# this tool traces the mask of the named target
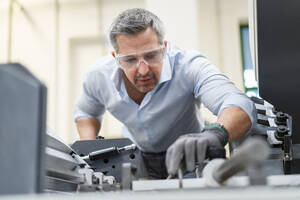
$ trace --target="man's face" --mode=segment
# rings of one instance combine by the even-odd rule
[[[149,27],[149,28],[136,35],[121,35],[117,36],[118,54],[113,53],[113,56],[117,59],[127,78],[130,82],[138,91],[142,93],[146,93],[154,89],[158,82],[161,73],[163,60],[164,50],[166,43],[162,46],[158,41],[157,35],[153,29]]]

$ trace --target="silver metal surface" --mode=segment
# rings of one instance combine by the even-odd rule
[[[59,151],[48,147],[46,147],[46,163],[45,161],[46,167],[45,165],[46,169],[48,175],[51,176],[58,178],[63,178],[67,180],[70,180],[78,182],[78,183],[83,182],[84,178],[83,175],[79,174],[78,172],[73,170],[79,165],[76,161],[72,156]]]
[[[134,200],[184,200],[241,200],[281,200],[285,199],[292,200],[299,200],[300,196],[299,187],[292,187],[288,188],[282,187],[270,187],[254,186],[256,187],[238,188],[212,188],[204,190],[205,189],[189,189],[173,190],[159,191],[137,192],[130,191],[97,193],[77,193],[69,195],[63,194],[53,194],[31,195],[22,195],[4,196],[0,196],[0,200],[68,200],[129,200],[127,199]]]
[[[134,150],[138,147],[134,144],[130,144],[132,145],[129,145],[122,147],[117,150],[121,151]]]
[[[255,187],[250,185],[249,176],[237,176],[229,178],[226,182],[224,182],[222,186],[221,184],[212,186],[212,184],[208,184],[205,178],[198,178],[182,179],[182,188],[180,188],[180,179],[156,180],[141,180],[132,182],[132,191],[158,191],[173,190],[175,191],[181,189],[194,189],[223,188],[242,188],[246,189],[250,187]],[[275,176],[270,176],[266,179],[267,184],[264,188],[281,187],[286,187],[284,188],[293,187],[299,187],[299,195],[300,193],[300,175],[277,175]]]
[[[180,187],[180,181],[177,179],[167,179],[165,180],[143,180],[133,181],[132,184],[132,190],[135,191],[149,191],[160,190],[175,189],[179,189]]]
[[[283,186],[287,187],[294,186],[300,186],[300,175],[273,175],[275,176],[271,176],[267,177],[267,185],[272,186]],[[299,189],[299,194],[300,192],[300,187]]]
[[[267,137],[268,135],[267,140],[269,144],[270,144],[279,145],[277,144],[282,144],[282,141],[277,140],[275,136],[275,132],[277,131],[274,130],[267,130]]]

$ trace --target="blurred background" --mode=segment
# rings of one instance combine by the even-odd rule
[[[181,48],[197,50],[204,55],[235,83],[238,88],[250,95],[257,95],[257,88],[250,54],[249,41],[248,16],[248,0],[125,0],[0,0],[0,63],[13,62],[19,62],[28,68],[31,72],[45,83],[48,89],[47,124],[53,130],[67,143],[71,143],[79,138],[73,118],[73,111],[75,102],[81,92],[82,82],[85,72],[89,65],[102,56],[109,54],[112,50],[108,40],[108,33],[110,25],[115,17],[122,11],[128,8],[140,7],[148,9],[160,17],[165,24],[166,30],[166,40],[171,41]],[[103,119],[100,135],[109,138],[121,137],[122,124],[107,112]],[[216,119],[206,108],[201,108],[207,123]]]

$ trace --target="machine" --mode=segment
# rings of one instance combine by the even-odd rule
[[[129,139],[118,139],[108,140],[101,138],[96,140],[78,141],[70,146],[63,143],[45,124],[46,108],[46,87],[22,65],[14,63],[0,65],[0,191],[0,195],[27,194],[19,196],[0,196],[0,199],[48,199],[58,198],[63,199],[75,198],[84,199],[191,199],[240,199],[242,194],[245,199],[255,199],[259,197],[266,199],[300,199],[300,137],[298,123],[300,121],[298,101],[300,97],[295,87],[300,85],[300,80],[297,73],[300,60],[300,22],[299,18],[300,0],[253,0],[254,24],[254,52],[255,64],[259,86],[259,93],[261,98],[253,98],[257,111],[257,125],[244,141],[230,144],[231,157],[226,159],[219,153],[210,152],[205,166],[199,165],[196,171],[196,178],[185,178],[180,170],[177,177],[164,180],[148,180],[139,151]]]

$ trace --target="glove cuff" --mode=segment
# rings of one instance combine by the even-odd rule
[[[229,134],[225,127],[222,124],[218,123],[213,123],[215,124],[210,124],[205,126],[202,130],[201,132],[205,131],[206,130],[218,130],[218,132],[220,132],[224,135],[222,135],[224,139],[225,140],[221,141],[223,144],[224,147],[227,143],[229,139]]]

